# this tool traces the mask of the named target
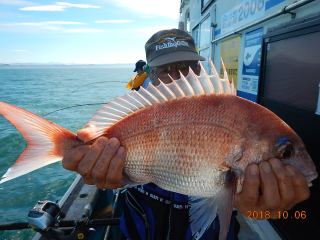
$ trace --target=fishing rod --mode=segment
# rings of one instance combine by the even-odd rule
[[[90,220],[91,212],[91,206],[86,206],[82,215],[78,220],[62,220],[65,218],[65,214],[61,212],[61,210],[58,204],[50,201],[38,201],[33,208],[29,211],[28,216],[28,222],[24,222],[10,223],[0,224],[0,230],[16,230],[32,228],[36,231],[40,233],[45,239],[66,240],[79,239],[86,239],[89,233],[89,228],[96,226],[111,226],[120,224],[120,218],[91,219]]]
[[[63,108],[58,109],[54,111],[48,113],[44,115],[43,116],[43,117],[56,112],[67,109],[78,107],[84,106],[95,105],[99,105],[108,104],[106,103],[92,103],[88,104],[82,104],[70,106]]]
[[[106,103],[94,103],[90,104],[84,104],[71,106],[59,109],[52,112],[48,113],[42,116],[46,116],[53,113],[58,112],[58,111],[67,109],[77,107],[92,105],[108,104]],[[79,89],[88,85],[99,83],[109,82],[122,83],[126,83],[122,81],[96,81],[98,82],[93,82],[85,84],[77,88],[71,92],[69,96],[74,92]]]
[[[85,86],[97,83],[112,82],[121,83],[125,83],[121,81],[97,81],[99,82],[94,82],[88,83],[77,88],[70,93],[70,95],[77,90]]]
[[[93,219],[86,222],[86,226],[91,227],[96,226],[119,225],[120,223],[120,218],[107,218],[105,219]],[[32,226],[30,226],[29,222],[18,222],[16,223],[8,223],[0,224],[0,230],[18,230],[32,228]],[[55,228],[64,227],[73,227],[77,226],[77,220],[64,220],[54,223],[54,226],[50,226],[52,227],[57,227]]]
[[[71,106],[64,108],[59,109],[55,111],[48,113],[42,116],[46,116],[53,113],[58,111],[67,109],[77,107],[90,105],[94,105],[105,104],[107,103],[94,103],[90,104],[84,104]],[[88,85],[99,83],[110,82],[120,83],[124,83],[126,82],[118,81],[96,81],[98,82],[93,82],[85,84],[73,90],[69,95],[69,96],[77,90]]]

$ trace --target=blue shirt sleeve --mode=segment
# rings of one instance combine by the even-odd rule
[[[146,89],[150,81],[151,84],[151,81],[149,77],[149,75],[145,80],[141,86]]]

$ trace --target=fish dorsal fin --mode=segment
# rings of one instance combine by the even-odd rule
[[[236,91],[233,79],[232,77],[232,82],[230,84],[230,94],[232,95],[236,95]]]
[[[204,90],[202,85],[198,77],[193,71],[190,66],[189,68],[189,72],[187,76],[186,75],[186,80],[187,80],[194,90],[194,92],[198,95],[200,95],[205,94],[205,90]]]
[[[142,87],[140,87],[139,91],[134,91],[131,93],[129,94],[131,94],[135,92],[137,92],[139,94],[147,100],[152,104],[160,103],[160,100],[159,100],[150,92],[146,90]],[[148,86],[152,84],[150,82]]]
[[[175,99],[177,98],[176,96],[170,88],[159,79],[158,79],[160,83],[157,87],[158,90],[169,100]]]
[[[205,92],[206,93],[208,94],[215,93],[215,90],[213,85],[208,74],[206,72],[202,64],[200,62],[199,64],[201,68],[201,73],[199,77],[198,75],[198,78],[202,85]]]
[[[172,80],[172,82],[166,86],[176,95],[177,98],[185,97],[187,92],[189,93],[192,89],[193,88],[189,85],[183,85],[186,87],[182,87],[183,83],[183,80],[181,79],[175,81],[170,77]],[[184,76],[181,73],[180,71],[180,76]],[[194,95],[192,94],[191,94],[189,95]],[[180,86],[181,84],[181,88]],[[188,90],[189,88],[189,92]]]
[[[196,94],[194,90],[183,74],[179,73],[181,74],[181,78],[180,79],[175,81],[178,86],[179,86],[186,96],[191,96]]]
[[[210,58],[211,74],[209,77],[212,83],[215,90],[215,93],[220,94],[224,93],[224,89],[219,75],[216,69],[211,60]]]
[[[118,97],[107,104],[102,106],[92,117],[89,123],[87,124],[92,126],[90,134],[91,139],[84,139],[87,141],[105,134],[110,127],[124,118],[139,110],[159,103],[190,96],[208,94],[229,94],[236,95],[236,91],[233,82],[230,84],[224,64],[222,64],[224,70],[225,78],[223,79],[220,78],[216,69],[210,59],[211,73],[209,76],[200,62],[201,72],[200,76],[196,75],[190,67],[189,74],[185,77],[180,73],[180,79],[174,80],[169,84],[165,84],[160,80],[160,84],[155,87],[150,82],[146,89],[142,87],[137,91],[134,91],[121,97]]]
[[[126,95],[122,96],[122,99],[128,102],[129,102],[138,108],[143,108],[149,105],[147,102],[142,101],[140,101],[144,99],[138,99],[136,95],[136,97],[133,97],[129,94],[124,94]]]
[[[222,59],[221,57],[221,62],[223,67],[224,75],[224,79],[221,79],[222,84],[224,89],[224,93],[229,94],[231,94],[231,91],[230,84],[227,72],[224,64],[222,60]]]
[[[165,102],[169,100],[165,95],[167,95],[167,92],[162,93],[160,90],[162,89],[158,89],[158,87],[153,86],[155,85],[149,84],[146,89],[146,90],[156,98],[157,98],[159,102]]]

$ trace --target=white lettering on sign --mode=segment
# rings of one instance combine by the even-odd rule
[[[265,12],[265,1],[267,0],[245,0],[243,1],[242,1],[234,7],[224,14],[222,15],[221,20],[221,33],[224,34],[228,32],[233,31],[237,28],[238,28],[255,20],[264,16]]]

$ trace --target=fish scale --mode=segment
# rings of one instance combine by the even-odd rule
[[[229,154],[233,152],[232,148],[239,140],[240,133],[229,126],[233,119],[222,115],[224,108],[230,108],[234,101],[225,100],[234,96],[213,95],[191,96],[187,100],[183,99],[174,100],[164,104],[159,104],[141,110],[129,116],[108,129],[107,138],[115,137],[118,138],[127,151],[127,159],[124,168],[124,174],[128,176],[133,182],[153,182],[163,188],[172,190],[188,195],[207,197],[215,195],[214,189],[219,166],[227,160],[220,157],[227,156],[232,159],[237,154]],[[225,101],[223,109],[219,103],[220,101]],[[219,119],[213,122],[212,119]],[[184,108],[184,112],[180,111]],[[209,182],[213,184],[206,184]]]
[[[304,175],[309,183],[317,177],[317,171],[301,140],[293,130],[272,112],[253,102],[237,97],[233,83],[229,82],[224,64],[222,63],[225,78],[221,79],[210,59],[213,76],[208,76],[200,63],[202,72],[198,79],[190,67],[188,75],[166,85],[161,82],[157,88],[150,83],[146,89],[142,88],[111,101],[96,111],[88,125],[89,129],[81,141],[75,134],[37,115],[12,105],[0,101],[0,113],[12,123],[27,141],[27,148],[2,178],[0,184],[46,165],[60,160],[74,148],[80,145],[92,144],[99,136],[117,137],[127,152],[123,173],[126,177],[126,188],[151,182],[167,190],[189,195],[190,202],[190,217],[192,234],[200,237],[211,224],[218,214],[220,222],[219,240],[224,240],[227,235],[236,192],[241,192],[244,179],[244,171],[249,164],[267,161],[271,158],[278,158],[285,164],[292,165]]]

